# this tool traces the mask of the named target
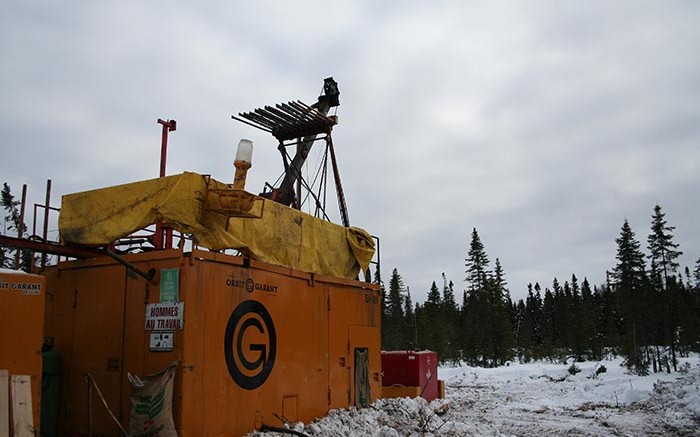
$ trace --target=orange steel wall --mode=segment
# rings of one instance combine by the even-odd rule
[[[38,430],[40,426],[41,381],[42,369],[42,355],[44,306],[46,290],[44,278],[36,275],[0,273],[0,369],[8,370],[9,375],[30,375],[34,427]],[[26,284],[36,285],[40,289],[24,290]]]
[[[159,287],[129,273],[121,266],[108,259],[64,263],[47,273],[47,286],[52,293],[47,304],[46,335],[55,337],[56,350],[62,354],[63,368],[59,428],[61,433],[87,432],[87,391],[83,375],[90,372],[123,425],[127,426],[130,405],[127,372],[143,375],[160,371],[171,361],[179,359],[173,403],[176,427],[182,437],[212,435],[238,436],[249,432],[263,424],[281,426],[282,420],[307,422],[326,413],[329,409],[354,405],[354,349],[365,346],[370,352],[369,372],[371,400],[381,397],[380,298],[377,286],[360,282],[312,275],[253,261],[246,268],[243,258],[201,251],[186,254],[174,250],[131,255],[126,258],[143,269],[180,268],[179,300],[184,302],[184,329],[175,331],[173,352],[149,352],[149,332],[144,330],[146,304],[159,302]],[[118,430],[95,395],[93,402],[93,433],[118,436]]]

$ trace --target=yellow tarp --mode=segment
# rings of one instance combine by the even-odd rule
[[[374,241],[367,232],[358,228],[347,228],[325,221],[269,200],[258,198],[252,213],[262,213],[261,218],[230,218],[227,225],[227,217],[208,210],[220,208],[217,195],[207,188],[225,188],[225,185],[198,174],[186,172],[183,174],[72,194],[63,196],[59,224],[61,237],[65,243],[100,246],[105,245],[159,221],[181,232],[190,234],[198,245],[212,250],[235,249],[246,251],[255,259],[277,265],[314,273],[346,278],[356,278],[359,271],[367,268],[374,253]]]

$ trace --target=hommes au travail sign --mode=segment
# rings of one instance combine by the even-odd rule
[[[165,302],[163,303],[154,303],[146,305],[145,324],[145,331],[162,331],[183,329],[184,323],[184,302]]]

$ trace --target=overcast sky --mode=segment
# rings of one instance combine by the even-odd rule
[[[684,252],[681,265],[692,267],[700,255],[700,1],[524,2],[306,2],[29,2],[6,2],[0,9],[0,182],[8,182],[18,196],[23,183],[28,184],[32,203],[41,201],[47,177],[52,179],[55,205],[63,194],[156,177],[159,169],[160,130],[157,117],[177,119],[179,129],[171,135],[167,173],[190,171],[211,174],[219,180],[232,180],[232,162],[238,138],[252,138],[256,146],[247,188],[257,193],[283,171],[274,138],[229,118],[231,114],[278,102],[298,99],[310,104],[316,101],[325,77],[334,76],[340,87],[339,123],[333,134],[352,224],[380,237],[384,279],[397,267],[415,300],[423,301],[432,281],[440,283],[443,271],[460,292],[465,288],[464,261],[472,228],[476,227],[492,263],[500,257],[513,297],[524,297],[527,282],[549,286],[556,275],[562,282],[573,274],[599,285],[615,263],[616,238],[626,217],[644,248],[654,204],[661,204]]]

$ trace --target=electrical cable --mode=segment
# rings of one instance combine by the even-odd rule
[[[99,387],[90,373],[85,373],[85,379],[88,384],[92,384],[96,390],[101,400],[107,411],[111,417],[117,425],[125,437],[129,437],[128,433],[117,419],[116,417],[109,407]]]

